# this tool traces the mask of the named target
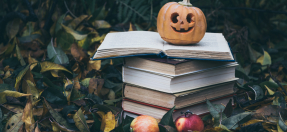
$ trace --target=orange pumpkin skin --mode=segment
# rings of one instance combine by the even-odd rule
[[[191,7],[186,6],[178,4],[177,2],[170,2],[166,4],[160,9],[160,10],[158,14],[157,21],[157,29],[162,39],[170,43],[180,45],[194,44],[199,42],[204,36],[207,28],[206,19],[204,14],[199,8],[191,6]]]

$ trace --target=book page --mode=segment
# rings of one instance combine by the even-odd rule
[[[230,52],[230,50],[227,42],[222,34],[223,33],[210,33],[206,32],[204,37],[203,38],[200,42],[196,44],[186,45],[176,45],[170,44],[166,42],[164,44],[164,51],[169,50],[190,50],[195,51],[193,50],[204,51],[208,51],[225,52]]]
[[[129,32],[124,32],[108,33],[103,42],[98,49],[99,50],[110,49],[123,48],[127,48],[127,50],[131,48],[144,48],[161,49],[162,51],[163,47],[164,40],[162,40],[160,36],[157,32],[145,31],[127,31]]]

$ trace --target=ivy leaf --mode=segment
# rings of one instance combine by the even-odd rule
[[[223,120],[222,121],[221,123],[229,129],[234,129],[238,127],[240,121],[241,124],[242,123],[246,122],[248,120],[245,120],[249,117],[248,116],[253,114],[253,112],[244,112],[239,114],[238,114],[230,117]]]
[[[86,118],[85,120],[82,110],[81,109],[81,107],[75,114],[73,117],[73,118],[75,122],[75,124],[80,131],[83,132],[90,132],[89,128],[86,122]]]
[[[55,56],[56,56],[54,60],[54,63],[59,64],[68,64],[69,62],[69,60],[67,56],[62,50],[63,49],[57,48],[59,47],[54,47],[53,43],[53,39],[51,39],[51,41],[47,47],[47,50],[48,58],[51,59]]]
[[[173,120],[172,115],[175,108],[175,106],[171,109],[164,115],[159,123],[160,124],[166,126],[164,125],[168,125],[174,128],[176,128],[174,123]]]

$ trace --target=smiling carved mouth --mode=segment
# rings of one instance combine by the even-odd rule
[[[189,27],[188,30],[186,30],[183,28],[179,29],[181,30],[176,30],[176,28],[172,27],[174,31],[182,33],[188,32],[192,30],[193,28],[194,27]]]

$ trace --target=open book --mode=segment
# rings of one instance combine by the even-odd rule
[[[147,55],[158,55],[162,57],[166,56],[169,58],[194,59],[211,60],[234,61],[234,59],[227,42],[224,37],[221,33],[209,33],[207,32],[203,38],[199,43],[191,45],[175,45],[165,42],[160,36],[157,32],[147,31],[127,31],[129,32],[124,32],[108,33],[103,42],[100,46],[95,54],[92,59],[95,60],[108,59],[120,57],[138,56]]]

